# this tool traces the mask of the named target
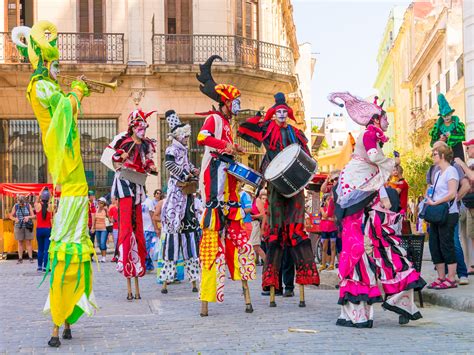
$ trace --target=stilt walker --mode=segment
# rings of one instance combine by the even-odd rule
[[[167,189],[167,198],[162,209],[161,220],[164,239],[162,254],[163,266],[158,275],[159,281],[163,283],[161,293],[168,294],[167,285],[175,280],[177,270],[176,265],[181,255],[183,259],[186,276],[192,284],[192,292],[198,292],[196,284],[199,278],[199,242],[201,231],[194,209],[194,199],[193,194],[196,190],[198,183],[199,169],[195,168],[189,161],[188,150],[188,142],[191,135],[191,127],[187,124],[183,124],[174,110],[170,110],[164,113],[170,128],[169,136],[172,142],[165,151],[165,166],[170,174]]]
[[[268,246],[265,263],[263,269],[262,283],[263,287],[270,287],[270,307],[276,307],[275,296],[275,289],[280,289],[279,277],[284,247],[289,249],[296,267],[296,281],[299,285],[300,293],[300,307],[305,307],[304,285],[319,285],[320,280],[315,261],[310,239],[304,228],[305,204],[305,199],[303,190],[290,198],[285,197],[270,183],[268,187],[269,214],[266,235]],[[275,98],[275,105],[268,110],[264,118],[258,115],[249,119],[240,125],[238,133],[240,137],[259,147],[263,144],[267,150],[262,162],[261,171],[265,171],[266,167],[283,149],[292,144],[299,144],[308,155],[310,155],[307,146],[308,142],[303,132],[290,124],[287,119],[295,120],[292,109],[286,103],[284,93],[276,93]]]
[[[58,210],[54,217],[46,276],[51,273],[49,294],[44,309],[45,314],[50,311],[54,325],[52,336],[48,343],[52,347],[59,347],[61,343],[59,339],[59,327],[64,324],[63,339],[72,339],[71,326],[85,313],[90,316],[97,307],[92,289],[93,274],[91,264],[91,256],[95,252],[88,233],[88,187],[80,150],[80,136],[77,125],[77,119],[83,97],[89,96],[89,87],[80,79],[72,82],[69,94],[63,93],[57,81],[59,72],[59,52],[56,46],[57,36],[57,27],[48,21],[39,21],[31,29],[23,26],[12,29],[12,38],[22,55],[28,58],[35,70],[27,89],[27,97],[32,107],[41,131],[43,146],[54,185],[61,188],[61,199]],[[22,36],[26,41],[27,45],[22,42]]]
[[[198,145],[206,147],[201,166],[200,183],[201,194],[205,208],[201,223],[203,234],[200,246],[201,275],[201,316],[208,316],[208,302],[223,302],[224,296],[225,267],[227,264],[232,280],[241,280],[246,304],[245,312],[249,313],[253,312],[248,285],[248,281],[256,278],[255,256],[247,234],[242,225],[242,214],[238,189],[237,179],[226,172],[226,165],[221,159],[223,155],[230,158],[239,153],[243,153],[243,149],[239,145],[234,144],[232,130],[230,123],[232,116],[237,115],[240,109],[240,91],[232,85],[216,84],[211,74],[211,66],[215,59],[223,60],[215,54],[209,58],[206,63],[200,66],[200,73],[197,77],[202,84],[199,90],[219,104],[219,109],[207,112],[207,116],[197,138]]]
[[[112,160],[119,167],[116,171],[112,187],[112,196],[119,200],[119,214],[118,221],[119,227],[118,244],[117,248],[119,255],[116,269],[127,279],[127,300],[141,299],[138,278],[145,274],[146,248],[143,227],[141,204],[145,201],[146,197],[145,187],[146,173],[156,174],[156,167],[152,159],[155,149],[154,141],[144,136],[148,125],[146,119],[156,111],[145,113],[140,109],[135,109],[128,117],[128,130],[116,136],[108,148],[114,150]],[[133,277],[135,281],[135,295],[133,295],[131,281]]]
[[[342,233],[343,249],[340,257],[339,268],[341,313],[336,325],[361,328],[373,328],[373,303],[382,302],[382,307],[398,314],[400,325],[422,317],[414,302],[414,290],[424,287],[425,283],[406,256],[406,252],[400,245],[400,240],[397,236],[401,231],[402,216],[390,210],[391,205],[387,192],[384,187],[395,165],[394,160],[384,156],[382,145],[389,140],[384,134],[389,124],[382,104],[372,103],[357,98],[347,92],[330,94],[329,100],[342,107],[335,99],[343,100],[349,116],[357,124],[367,127],[357,140],[352,158],[342,171],[335,191],[336,211],[336,216],[342,223]],[[378,285],[379,280],[388,299],[383,301]]]

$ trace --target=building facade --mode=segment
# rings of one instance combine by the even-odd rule
[[[474,139],[474,1],[464,1],[463,6],[463,26],[464,48],[464,63],[465,85],[466,118],[466,135],[467,139]]]
[[[405,12],[400,28],[388,52],[385,61],[392,63],[387,67],[381,66],[378,74],[377,83],[379,87],[383,87],[381,77],[390,77],[391,85],[392,105],[388,106],[388,111],[394,114],[394,139],[395,149],[406,151],[412,150],[420,154],[428,153],[430,138],[428,133],[438,116],[437,95],[443,92],[461,120],[465,120],[462,12],[462,1],[434,0],[430,2],[412,2]]]
[[[126,129],[128,113],[138,105],[145,110],[157,109],[159,113],[149,119],[149,135],[157,140],[158,151],[155,159],[161,168],[158,177],[150,176],[147,181],[148,191],[166,185],[167,174],[162,163],[168,128],[163,116],[166,110],[175,109],[184,121],[189,121],[195,136],[205,117],[195,114],[210,110],[212,102],[200,92],[195,75],[199,70],[198,65],[215,53],[224,58],[214,66],[214,77],[217,82],[233,84],[242,91],[242,119],[260,109],[269,107],[274,104],[273,93],[283,91],[294,110],[301,128],[305,128],[304,116],[309,76],[302,73],[312,72],[314,64],[306,47],[302,57],[297,41],[290,0],[80,0],[4,0],[5,6],[0,7],[0,25],[4,32],[0,34],[0,164],[6,168],[0,170],[0,182],[45,182],[47,178],[45,160],[39,142],[39,134],[33,114],[24,94],[32,71],[30,65],[18,55],[10,39],[11,29],[18,25],[31,25],[37,20],[46,19],[56,24],[59,32],[58,41],[62,74],[71,75],[83,74],[92,79],[107,82],[117,79],[120,85],[115,91],[108,90],[103,94],[94,94],[84,100],[80,128],[86,172],[90,185],[104,193],[109,189],[112,173],[98,162],[102,151],[115,134]],[[245,142],[240,142],[249,152],[243,159],[250,166],[256,167],[262,152]],[[199,165],[203,151],[192,139],[190,150],[193,162]],[[295,68],[300,59],[307,64]],[[33,151],[26,154],[25,147]]]
[[[384,106],[390,124],[387,133],[389,137],[394,137],[396,132],[395,128],[397,119],[395,107],[394,92],[394,73],[393,66],[398,64],[393,62],[393,56],[389,54],[391,49],[400,29],[406,7],[400,6],[395,6],[390,12],[386,27],[379,47],[377,59],[378,73],[374,86],[377,91],[380,100],[385,100]],[[389,153],[393,151],[395,147],[393,138],[383,146],[385,153]]]

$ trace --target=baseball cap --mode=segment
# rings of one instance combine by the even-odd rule
[[[463,141],[463,145],[468,146],[474,145],[474,138],[468,141],[464,142]]]

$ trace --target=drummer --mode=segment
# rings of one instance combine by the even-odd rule
[[[287,248],[296,266],[296,283],[303,285],[319,285],[319,277],[310,239],[304,228],[305,204],[304,191],[300,192],[291,198],[284,198],[270,183],[268,186],[269,215],[267,228],[264,236],[268,246],[262,279],[262,287],[274,287],[277,291],[281,287],[279,279],[280,269],[285,248]],[[259,147],[263,144],[266,150],[261,169],[263,173],[270,161],[286,147],[294,143],[299,144],[306,153],[310,155],[307,146],[307,140],[302,131],[291,125],[288,121],[288,116],[291,120],[296,121],[292,109],[287,105],[284,93],[276,93],[275,98],[275,105],[268,110],[264,118],[258,115],[241,124],[238,131],[239,136]]]
[[[200,245],[201,277],[201,316],[208,316],[208,302],[223,302],[225,273],[225,264],[228,267],[232,280],[242,280],[246,305],[245,312],[249,313],[253,312],[247,281],[256,279],[255,255],[248,241],[249,237],[243,228],[241,222],[243,217],[238,190],[237,178],[227,173],[226,164],[221,160],[224,155],[228,160],[244,150],[233,141],[232,129],[230,124],[232,117],[237,115],[240,109],[240,92],[235,86],[224,84],[215,84],[211,74],[211,67],[214,59],[222,59],[218,56],[211,56],[200,68],[198,79],[202,84],[200,88],[204,94],[217,102],[219,106],[218,110],[209,111],[197,138],[197,144],[206,147],[201,166],[200,189],[204,206],[204,211],[201,224],[203,231],[202,239]]]

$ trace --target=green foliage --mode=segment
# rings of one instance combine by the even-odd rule
[[[404,170],[404,174],[403,175],[410,187],[409,190],[409,197],[412,199],[417,199],[418,196],[423,195],[426,189],[426,174],[432,164],[432,158],[428,155],[423,155],[414,151],[406,151],[401,154],[401,164]]]

